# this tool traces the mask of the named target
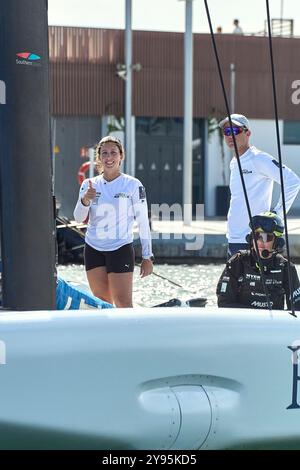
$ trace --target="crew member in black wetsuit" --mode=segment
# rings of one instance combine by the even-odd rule
[[[284,225],[282,219],[276,214],[272,212],[265,212],[253,217],[254,232],[257,242],[259,254],[263,266],[266,285],[270,298],[270,302],[272,309],[284,310],[284,300],[286,300],[287,307],[289,310],[291,306],[290,299],[290,293],[288,277],[288,261],[278,252],[283,248],[284,244],[283,234],[284,232]],[[241,251],[232,256],[227,263],[218,283],[217,287],[218,307],[260,308],[268,308],[268,305],[260,275],[260,270],[257,257],[252,233],[246,237],[250,245],[250,249]],[[291,263],[291,274],[293,290],[293,294],[295,310],[300,310],[300,285],[298,275],[295,266]]]

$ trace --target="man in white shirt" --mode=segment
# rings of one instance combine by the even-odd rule
[[[273,186],[274,181],[280,184],[280,178],[279,163],[275,158],[251,145],[249,141],[251,133],[249,121],[245,116],[238,114],[232,114],[231,119],[239,156],[252,215],[272,210],[271,209]],[[240,250],[247,249],[248,245],[245,240],[248,232],[249,218],[244,196],[238,164],[235,153],[233,137],[231,131],[228,116],[219,123],[223,131],[225,142],[228,147],[232,150],[234,154],[230,164],[230,188],[231,194],[230,205],[227,218],[228,257],[230,257]],[[294,172],[284,165],[283,172],[286,211],[289,210],[300,188],[300,179]],[[280,217],[284,217],[281,196],[273,209]]]
[[[235,27],[233,31],[233,34],[238,34],[242,35],[243,34],[243,30],[242,29],[239,25],[239,20],[237,19],[236,18],[233,22],[233,23]]]

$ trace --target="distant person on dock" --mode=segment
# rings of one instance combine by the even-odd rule
[[[79,198],[74,211],[74,217],[77,222],[82,222],[89,217],[85,240],[84,258],[87,277],[92,293],[97,297],[118,307],[132,307],[133,274],[135,261],[135,257],[133,245],[133,224],[136,219],[139,229],[139,234],[142,246],[142,260],[140,272],[142,278],[152,273],[153,268],[152,261],[151,235],[149,226],[147,205],[145,189],[139,180],[120,171],[120,166],[125,156],[124,148],[120,140],[113,136],[108,136],[101,139],[97,147],[96,159],[99,175],[93,178],[84,180],[79,191]]]
[[[231,119],[247,193],[252,214],[257,214],[271,210],[271,206],[274,181],[280,184],[280,174],[278,161],[272,156],[249,144],[251,133],[249,120],[244,116],[239,114],[232,114]],[[227,219],[228,258],[241,249],[247,249],[245,238],[248,232],[249,218],[244,195],[237,159],[235,153],[233,137],[231,131],[228,116],[219,123],[219,125],[223,132],[226,145],[233,151],[233,157],[230,164],[230,186],[231,196],[229,209]],[[288,211],[297,195],[300,188],[300,179],[294,172],[284,165],[283,172],[286,211]],[[280,197],[273,210],[283,218],[282,201]]]
[[[260,268],[255,250],[255,246],[252,233],[249,234],[248,239],[250,245],[248,250],[242,250],[233,255],[227,263],[218,283],[217,287],[218,307],[245,308],[268,308],[268,304],[265,293],[260,274]],[[253,217],[254,235],[257,241],[260,259],[263,266],[267,292],[268,292],[271,308],[280,310],[284,309],[284,300],[286,300],[287,308],[291,309],[289,284],[288,275],[288,261],[278,252],[283,248],[284,244],[283,234],[284,232],[284,225],[282,219],[276,214],[270,212],[266,212]],[[300,285],[298,275],[295,266],[291,263],[291,274],[293,290],[293,294],[295,310],[300,310]]]
[[[243,31],[239,24],[239,20],[238,19],[234,19],[233,23],[234,27],[233,34],[236,34],[243,35]]]

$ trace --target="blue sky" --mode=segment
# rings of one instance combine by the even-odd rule
[[[58,25],[79,26],[122,29],[125,25],[125,0],[48,0],[48,10],[49,24]],[[181,0],[132,0],[132,22],[133,29],[171,31],[184,31],[184,18],[185,2]],[[252,0],[245,2],[238,0],[209,0],[210,7],[214,29],[220,25],[225,33],[231,33],[233,28],[232,22],[234,18],[238,18],[245,33],[254,33],[264,29],[264,21],[266,17],[266,0]],[[280,18],[281,2],[283,1],[284,18],[294,19],[295,29],[295,34],[300,36],[300,0],[270,0],[269,1],[272,18]],[[193,0],[193,32],[209,32],[203,0]]]

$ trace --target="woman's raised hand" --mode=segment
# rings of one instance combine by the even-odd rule
[[[92,200],[96,198],[96,190],[97,189],[93,188],[91,180],[89,180],[89,185],[87,190],[82,198],[82,201],[84,205],[88,206]]]

